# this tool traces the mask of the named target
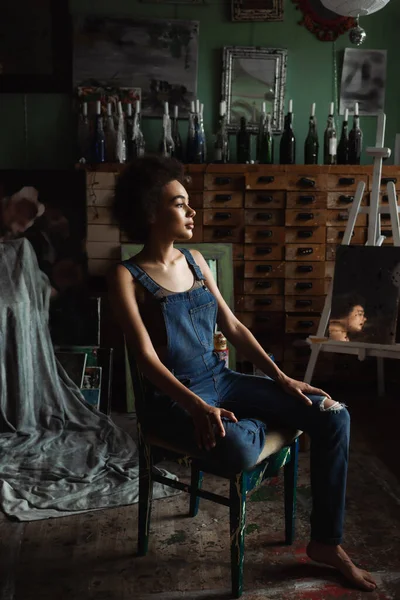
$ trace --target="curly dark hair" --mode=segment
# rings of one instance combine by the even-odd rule
[[[147,155],[134,160],[126,166],[117,178],[114,195],[113,210],[113,215],[121,230],[125,232],[132,241],[144,243],[148,235],[150,219],[155,216],[161,199],[162,191],[164,186],[174,180],[184,183],[184,167],[178,160],[154,155]]]
[[[348,317],[352,309],[356,306],[361,306],[365,308],[366,303],[364,298],[357,293],[353,292],[339,294],[333,298],[330,318],[334,320],[343,318]]]

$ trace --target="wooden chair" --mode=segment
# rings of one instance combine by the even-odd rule
[[[255,465],[251,469],[234,474],[225,473],[217,464],[206,463],[200,458],[187,452],[185,448],[169,444],[142,427],[138,420],[139,481],[138,555],[145,555],[148,549],[153,483],[157,482],[190,493],[189,516],[194,517],[198,511],[200,497],[229,507],[230,515],[231,580],[233,597],[238,598],[242,595],[243,575],[245,519],[247,494],[259,486],[264,480],[275,476],[281,467],[284,467],[285,544],[292,544],[295,532],[296,489],[298,460],[298,438],[301,432],[290,430],[274,430],[268,432],[265,445]],[[188,485],[160,474],[154,468],[155,463],[163,458],[187,458],[191,466],[191,483]],[[224,496],[202,489],[203,472],[214,474],[229,479],[230,485],[229,497]],[[146,401],[144,381],[132,356],[128,356],[137,410]]]

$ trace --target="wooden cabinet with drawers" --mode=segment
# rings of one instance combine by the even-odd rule
[[[272,351],[288,372],[302,378],[307,363],[308,349],[303,345],[307,335],[316,332],[330,281],[333,277],[336,248],[341,243],[359,180],[365,182],[365,192],[362,204],[367,206],[372,185],[372,166],[346,166],[218,165],[186,165],[185,185],[191,204],[196,212],[193,242],[232,243],[233,248],[235,299],[235,311],[240,320],[248,326],[267,350]],[[101,220],[96,223],[91,221],[88,228],[89,270],[94,274],[100,274],[117,259],[119,245],[123,239],[114,224]],[[104,206],[104,219],[110,214],[108,200],[116,172],[87,173],[88,210],[92,201],[93,175],[99,182],[96,188],[97,208]],[[400,167],[384,166],[380,191],[383,205],[387,200],[386,184],[393,180],[400,195]],[[359,215],[352,239],[352,244],[365,244],[367,237],[367,215]],[[332,359],[331,373],[336,377],[348,372],[341,366],[345,363]],[[391,243],[391,225],[384,214],[381,227],[389,237],[384,243]],[[102,229],[108,227],[116,232],[116,238],[102,240]],[[324,365],[330,357],[324,356]]]

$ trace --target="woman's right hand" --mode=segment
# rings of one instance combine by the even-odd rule
[[[207,405],[205,402],[193,408],[190,412],[194,422],[196,441],[200,449],[211,450],[216,444],[216,435],[223,437],[225,436],[225,431],[222,420],[223,417],[233,422],[237,422],[237,419],[234,414],[230,411]]]

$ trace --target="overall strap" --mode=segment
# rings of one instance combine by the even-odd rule
[[[178,248],[180,252],[184,255],[187,261],[192,267],[194,271],[196,279],[199,280],[205,280],[205,278],[202,273],[200,268],[195,261],[189,250],[185,248]]]
[[[143,269],[136,264],[128,260],[120,262],[121,264],[128,269],[128,270],[136,280],[152,294],[155,295],[160,291],[160,286],[157,285],[156,282],[151,279]]]

